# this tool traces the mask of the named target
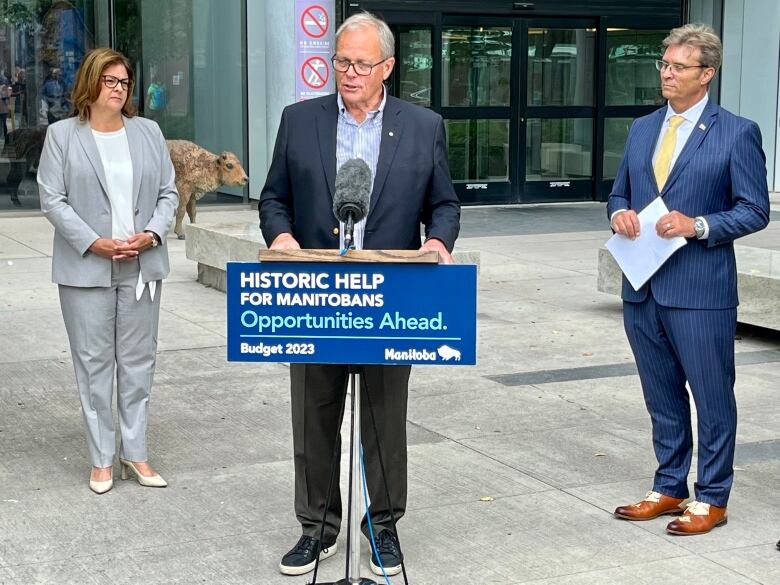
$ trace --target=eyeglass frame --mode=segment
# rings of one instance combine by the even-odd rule
[[[709,66],[701,64],[695,65],[683,65],[676,63],[668,63],[662,60],[655,60],[654,63],[657,71],[662,72],[667,69],[670,69],[676,73],[681,73],[686,70],[692,68],[710,68]]]
[[[114,76],[108,75],[101,75],[100,77],[103,84],[109,89],[113,89],[120,85],[124,91],[128,91],[130,86],[131,82],[130,78],[121,79]],[[109,79],[114,80],[113,85],[109,85],[109,83],[113,83]]]
[[[387,57],[374,64],[369,64],[362,62],[354,62],[347,59],[339,58],[334,54],[331,58],[331,63],[335,71],[342,73],[347,73],[351,66],[357,76],[370,76],[374,68],[393,57]],[[360,73],[357,69],[357,65],[367,66],[370,67],[368,73]],[[346,68],[342,70],[338,69],[336,65],[337,61],[347,62],[348,64]]]

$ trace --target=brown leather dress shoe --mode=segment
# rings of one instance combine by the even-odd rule
[[[616,508],[614,516],[618,518],[635,521],[642,521],[654,519],[662,515],[673,514],[679,514],[683,512],[683,505],[684,499],[669,497],[654,491],[648,491],[644,500],[640,502]]]
[[[727,523],[727,509],[724,507],[719,507],[693,500],[687,507],[683,515],[669,523],[666,529],[668,533],[678,535],[694,535],[709,533],[713,528]]]

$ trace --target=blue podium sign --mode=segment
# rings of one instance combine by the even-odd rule
[[[468,265],[283,262],[229,262],[227,273],[228,361],[247,361],[346,364],[393,364],[472,365],[476,364],[476,266]]]

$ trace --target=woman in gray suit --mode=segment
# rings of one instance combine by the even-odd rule
[[[112,488],[115,441],[112,407],[114,372],[116,368],[118,414],[121,438],[119,455],[123,480],[131,471],[142,486],[161,487],[168,485],[149,464],[146,441],[149,398],[155,365],[161,285],[169,270],[166,239],[178,201],[174,172],[163,135],[155,122],[137,117],[131,99],[135,75],[126,56],[107,48],[96,49],[85,56],[77,74],[72,97],[74,116],[51,124],[48,129],[37,174],[42,212],[55,227],[52,266],[53,281],[59,285],[60,303],[71,349],[93,467],[89,484],[94,493],[104,493]]]

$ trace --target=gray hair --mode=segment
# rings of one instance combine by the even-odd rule
[[[714,68],[717,72],[722,62],[722,43],[712,27],[708,25],[691,23],[671,30],[669,34],[663,41],[663,46],[666,48],[673,45],[684,45],[694,49],[699,49],[701,53],[700,61],[703,66]]]
[[[381,58],[386,59],[394,56],[395,50],[395,40],[392,32],[386,22],[369,12],[365,11],[355,14],[347,18],[336,31],[335,40],[336,47],[343,32],[372,27],[376,29],[379,39]]]

